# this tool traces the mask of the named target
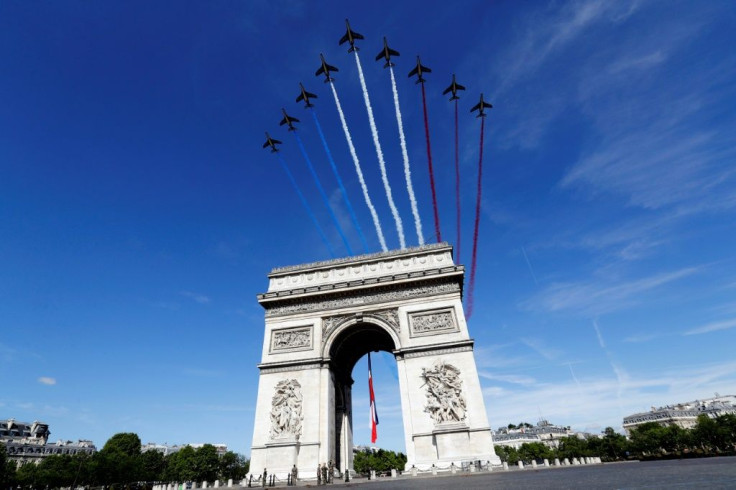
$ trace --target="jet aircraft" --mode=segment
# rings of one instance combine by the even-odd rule
[[[324,74],[326,78],[325,79],[325,83],[330,82],[335,80],[330,76],[330,72],[335,72],[340,71],[335,67],[330,65],[326,62],[322,53],[320,53],[321,63],[320,68],[316,71],[315,76],[319,76],[320,74]]]
[[[271,152],[274,153],[278,152],[280,150],[275,146],[282,143],[282,142],[271,137],[270,136],[268,132],[264,132],[267,138],[266,142],[263,144],[263,148],[271,147]]]
[[[295,131],[296,129],[293,125],[293,123],[297,122],[301,122],[297,118],[289,116],[285,111],[282,107],[282,111],[284,115],[284,118],[278,123],[282,126],[286,124],[288,125],[288,130],[291,131]]]
[[[421,65],[419,56],[417,56],[417,63],[415,68],[409,73],[408,77],[413,77],[411,76],[418,75],[418,79],[416,83],[424,83],[425,79],[422,77],[423,73],[430,73],[432,70],[422,65]]]
[[[456,82],[455,73],[452,76],[452,82],[450,86],[443,91],[443,95],[447,94],[448,92],[452,92],[452,97],[449,99],[450,101],[460,99],[457,95],[457,90],[465,90],[465,87],[461,85]]]
[[[306,109],[313,106],[309,99],[312,98],[317,98],[317,95],[307,92],[304,87],[302,83],[300,83],[300,95],[296,98],[296,102],[304,101]]]
[[[346,34],[340,39],[339,44],[340,46],[346,42],[350,42],[350,48],[348,49],[348,53],[359,50],[359,48],[355,46],[355,41],[359,39],[364,39],[363,35],[356,32],[351,29],[349,23],[347,18],[345,21],[346,22],[347,30]]]
[[[388,47],[386,37],[384,37],[383,40],[384,46],[383,48],[376,57],[376,62],[382,58],[386,59],[386,63],[384,64],[384,68],[395,65],[390,61],[390,56],[399,56],[399,52],[396,51]]]
[[[480,102],[476,105],[470,110],[471,113],[477,110],[479,111],[479,114],[475,117],[479,118],[484,117],[487,115],[484,110],[485,108],[489,108],[489,109],[493,107],[490,103],[484,101],[483,95],[481,92],[480,98]]]

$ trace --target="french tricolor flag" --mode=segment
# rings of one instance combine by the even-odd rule
[[[368,378],[370,398],[370,414],[371,436],[371,442],[375,443],[377,439],[377,426],[379,422],[376,407],[373,383],[372,373],[370,351],[368,354]]]

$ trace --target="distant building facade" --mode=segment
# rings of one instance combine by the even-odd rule
[[[189,446],[195,449],[201,448],[206,444],[202,443],[194,443],[178,445],[173,445],[150,443],[141,446],[141,452],[156,451],[161,453],[165,456],[178,452],[185,447]],[[228,452],[227,444],[209,444],[215,447],[218,456],[221,456]]]
[[[690,429],[696,425],[698,416],[703,414],[713,418],[727,414],[736,414],[736,396],[732,395],[721,396],[717,395],[712,398],[698,400],[659,407],[652,407],[649,412],[636,413],[623,418],[623,427],[628,437],[632,430],[645,423],[656,422],[663,426],[676,425],[684,429]]]
[[[556,448],[559,444],[559,440],[565,437],[577,436],[585,439],[598,436],[597,435],[583,432],[575,432],[568,426],[560,426],[549,423],[547,420],[540,420],[536,426],[523,426],[515,428],[502,427],[493,432],[493,440],[494,446],[506,446],[519,449],[522,444],[540,442],[551,448]]]
[[[31,423],[18,421],[12,419],[0,420],[0,443],[5,445],[8,458],[20,465],[29,462],[38,463],[45,457],[52,455],[73,455],[82,453],[91,454],[97,452],[94,444],[88,440],[48,442],[50,432],[48,424],[37,421]]]

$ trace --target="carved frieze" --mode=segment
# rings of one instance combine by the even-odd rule
[[[301,327],[275,330],[272,331],[271,348],[271,352],[286,351],[308,350],[312,348],[312,326]]]
[[[460,376],[460,370],[454,366],[439,360],[431,367],[422,369],[421,377],[426,388],[426,402],[424,410],[431,416],[436,425],[463,422],[466,417],[466,402],[463,394],[462,383]]]
[[[410,336],[415,337],[439,334],[457,331],[458,329],[455,313],[453,308],[447,308],[443,309],[411,313],[409,316]]]
[[[271,430],[270,435],[272,440],[289,438],[298,439],[302,431],[302,404],[303,400],[300,383],[295,379],[287,379],[279,382],[275,388],[275,393],[272,399],[272,408],[270,416],[271,420]]]
[[[392,309],[376,310],[343,315],[337,315],[323,318],[322,341],[323,346],[332,333],[338,328],[347,322],[354,320],[365,321],[370,322],[371,318],[380,320],[391,328],[398,335],[400,331],[399,317],[397,308]]]
[[[365,290],[345,293],[345,294],[333,293],[328,297],[324,296],[312,298],[303,298],[290,302],[286,300],[282,303],[275,305],[263,304],[266,308],[266,317],[275,317],[294,314],[307,313],[317,311],[330,310],[390,302],[460,292],[460,285],[455,279],[407,287],[403,286],[395,286],[369,291]]]

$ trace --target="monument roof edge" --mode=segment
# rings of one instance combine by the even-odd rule
[[[288,266],[279,267],[272,269],[268,276],[270,278],[291,274],[295,272],[303,272],[333,267],[337,265],[348,265],[352,263],[363,262],[368,262],[397,257],[417,255],[427,252],[433,252],[447,249],[452,250],[452,246],[446,242],[438,242],[440,243],[429,244],[401,249],[340,258]]]

